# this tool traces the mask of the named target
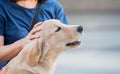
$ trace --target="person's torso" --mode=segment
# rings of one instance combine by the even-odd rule
[[[16,4],[16,3],[11,2],[8,0],[1,0],[0,3],[0,5],[4,13],[3,14],[5,15],[4,18],[5,16],[4,21],[5,19],[4,29],[5,45],[11,44],[12,43],[20,39],[25,37],[28,34],[31,27],[33,18],[36,11],[36,7],[32,9],[25,8]],[[56,14],[55,16],[54,6],[54,2],[48,2],[50,1],[43,3],[40,8],[40,11],[38,15],[38,20],[37,18],[36,23],[38,22],[42,22],[49,19],[55,19]],[[0,64],[0,68],[1,67],[5,66],[7,62],[2,62],[4,63]]]
[[[11,44],[12,43],[26,36],[30,30],[32,23],[34,15],[36,12],[36,7],[32,9],[25,8],[19,5],[18,5],[15,3],[9,1],[3,4],[6,6],[4,6],[4,10],[6,17],[5,29],[4,33],[5,41],[5,45]],[[38,17],[36,21],[36,23],[38,22],[42,22],[49,19],[55,19],[54,8],[53,6],[52,8],[52,3],[46,2],[47,3],[43,3],[40,8],[40,13],[39,11]]]

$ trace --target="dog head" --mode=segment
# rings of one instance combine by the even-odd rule
[[[83,30],[83,28],[81,26],[77,25],[66,25],[57,20],[53,19],[52,20],[48,20],[44,22],[43,23],[43,24],[38,27],[42,30],[39,32],[38,33],[40,34],[40,38],[34,41],[37,42],[33,44],[36,45],[32,48],[33,50],[29,53],[32,53],[28,56],[31,58],[32,56],[34,60],[31,61],[33,61],[37,59],[38,60],[42,60],[46,55],[51,56],[51,55],[55,55],[63,50],[64,50],[77,47],[79,46],[81,42],[80,40],[81,34]],[[39,56],[35,58],[35,54],[38,54]]]
[[[77,47],[79,46],[81,42],[80,39],[83,29],[81,26],[77,25],[66,25],[57,20],[51,19],[53,20],[48,20],[44,22],[43,23],[40,27],[41,28],[40,35],[40,41],[42,38],[42,41],[48,44],[50,48],[51,47],[52,49],[52,47],[56,48],[56,50],[58,49],[63,50]]]

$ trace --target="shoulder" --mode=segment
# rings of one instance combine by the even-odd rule
[[[6,0],[0,0],[0,4],[4,3]]]
[[[0,6],[5,6],[8,2],[10,0],[0,0]]]
[[[0,0],[0,16],[4,16],[5,14],[7,2],[7,0]]]
[[[56,0],[49,0],[43,4],[45,4],[45,5],[50,7],[61,8],[63,6]]]
[[[0,0],[0,17],[5,18],[3,19],[7,19],[7,15],[10,13],[7,11],[11,11],[12,12],[11,8],[12,6],[12,2],[9,0]]]
[[[5,9],[7,8],[9,4],[9,0],[0,0],[0,9],[4,10]]]

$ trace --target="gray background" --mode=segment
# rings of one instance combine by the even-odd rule
[[[84,28],[83,36],[82,37],[82,43],[80,47],[75,49],[69,50],[66,51],[61,54],[58,61],[57,67],[55,71],[55,74],[120,74],[120,0],[58,0],[63,6],[67,16],[70,25],[71,24],[78,24],[83,26]]]

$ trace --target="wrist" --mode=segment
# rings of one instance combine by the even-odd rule
[[[15,42],[19,48],[23,48],[24,46],[30,42],[30,40],[25,37],[25,38],[19,40]]]
[[[21,40],[19,40],[13,43],[13,45],[18,49],[22,49],[23,47],[23,42],[22,44]]]

